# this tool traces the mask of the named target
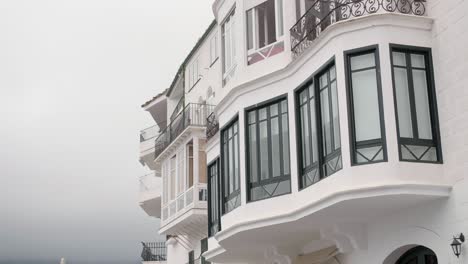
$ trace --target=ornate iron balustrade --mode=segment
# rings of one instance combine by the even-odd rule
[[[211,139],[219,130],[219,122],[218,122],[216,114],[213,112],[207,117],[207,125],[206,134],[207,140]]]
[[[167,259],[167,249],[165,243],[166,242],[141,242],[143,247],[141,255],[142,260],[145,261],[166,261]]]
[[[191,126],[206,127],[207,123],[207,117],[212,113],[214,109],[214,105],[200,104],[192,104],[187,105],[179,114],[175,116],[171,122],[155,141],[155,159],[188,127]]]
[[[349,19],[377,13],[396,13],[420,16],[425,15],[426,11],[425,4],[426,0],[316,0],[312,5],[290,30],[291,40],[291,48],[294,58],[298,57],[301,54],[319,37],[321,33],[331,25],[337,22]]]

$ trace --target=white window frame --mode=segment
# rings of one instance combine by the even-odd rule
[[[236,52],[235,21],[235,7],[229,14],[226,18],[222,24],[222,32],[221,37],[222,35],[223,55],[223,81],[226,82],[228,78],[232,77],[237,64],[236,61]],[[226,49],[226,37],[229,36],[229,40],[231,49],[228,51]],[[230,65],[226,65],[226,57],[227,52],[229,52],[230,58]],[[226,32],[230,32],[227,35]]]
[[[284,35],[284,18],[283,11],[284,7],[283,0],[268,0],[260,4],[262,4],[268,1],[274,1],[275,5],[275,25],[276,41],[267,45],[260,47],[259,39],[257,34],[259,26],[258,23],[258,5],[246,11],[246,20],[250,10],[252,25],[253,25],[252,32],[252,38],[253,47],[249,49],[248,42],[250,37],[249,34],[249,29],[246,30],[247,35],[246,42],[247,40],[246,46],[247,44],[248,55],[253,54],[267,47],[274,45],[279,42],[283,41]],[[248,23],[246,21],[246,27],[248,27]],[[281,8],[278,7],[281,5]]]
[[[198,82],[201,78],[199,72],[199,59],[197,56],[197,58],[193,60],[189,67],[189,74],[188,72],[189,78],[189,87],[190,89],[194,87]]]
[[[219,57],[218,46],[218,36],[217,32],[215,32],[210,41],[210,65],[214,64],[218,58]]]

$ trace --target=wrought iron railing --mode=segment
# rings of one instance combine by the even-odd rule
[[[167,250],[165,242],[141,242],[143,247],[141,255],[142,260],[145,261],[166,261],[167,259]]]
[[[207,140],[211,139],[219,130],[219,123],[216,115],[215,112],[212,112],[207,118],[207,125],[206,134]]]
[[[425,15],[426,11],[425,4],[426,0],[317,0],[312,5],[290,30],[291,40],[291,49],[294,57],[297,57],[304,52],[323,31],[331,25],[340,21],[377,13],[396,13],[420,16]]]
[[[166,128],[158,137],[155,142],[155,159],[188,127],[191,126],[205,127],[207,124],[207,117],[214,111],[214,106],[205,104],[192,104],[187,105],[171,122]]]

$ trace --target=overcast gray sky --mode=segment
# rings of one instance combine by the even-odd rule
[[[56,259],[63,255],[70,260],[94,260],[98,263],[117,259],[130,261],[139,259],[140,249],[139,241],[154,240],[157,232],[157,222],[146,215],[137,205],[138,176],[147,173],[138,162],[139,130],[153,124],[151,117],[138,106],[168,86],[181,62],[212,20],[211,0],[0,0],[0,259],[28,258],[33,259]]]

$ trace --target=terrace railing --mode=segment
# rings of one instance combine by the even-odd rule
[[[193,207],[197,208],[198,207],[206,206],[208,198],[207,185],[204,183],[198,183],[188,189],[167,203],[162,205],[162,225],[165,225],[173,219],[185,213],[185,211]]]
[[[424,16],[426,12],[425,0],[317,0],[312,5],[290,30],[291,42],[291,48],[294,58],[298,57],[302,53],[330,26],[337,22],[349,19],[377,13],[395,13],[419,16]]]
[[[171,122],[166,128],[157,138],[155,142],[155,158],[157,158],[188,126],[206,127],[207,123],[207,117],[212,113],[214,109],[214,105],[200,104],[196,104],[192,103],[185,106],[183,110],[178,114],[174,118]]]
[[[165,242],[141,242],[143,247],[142,250],[141,257],[143,261],[166,261],[167,259],[167,250]]]

